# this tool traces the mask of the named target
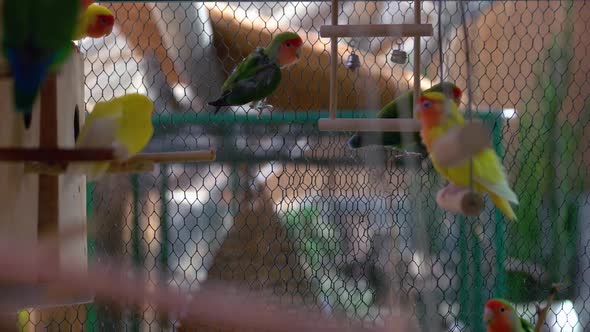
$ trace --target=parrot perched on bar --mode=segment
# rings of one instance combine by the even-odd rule
[[[497,298],[499,299],[491,299],[486,302],[484,309],[484,321],[487,328],[486,332],[533,332],[534,328],[532,324],[518,315],[514,307],[505,300]]]
[[[72,39],[75,40],[80,40],[86,37],[97,38],[105,37],[111,33],[113,29],[115,21],[115,18],[112,12],[106,7],[96,4],[90,4],[79,18],[75,33]]]
[[[446,98],[445,94],[438,92],[425,92],[419,97],[416,111],[422,127],[420,135],[429,153],[434,169],[454,185],[466,187],[470,185],[470,179],[469,160],[456,166],[445,168],[440,166],[432,153],[433,144],[450,129],[459,126],[464,126],[464,119],[455,102]],[[481,193],[488,193],[496,206],[511,220],[516,220],[516,216],[509,202],[518,204],[517,196],[510,187],[506,179],[505,171],[498,157],[492,148],[488,148],[473,156],[473,182],[474,190]]]
[[[138,94],[128,94],[111,100],[97,103],[86,119],[76,143],[76,148],[114,148],[116,160],[126,160],[139,152],[149,143],[154,131],[152,121],[153,103],[145,96]],[[89,180],[96,180],[108,170],[110,162],[77,162],[69,165],[67,173],[87,174]]]
[[[266,48],[257,48],[237,65],[221,87],[222,92],[220,98],[207,104],[216,107],[215,114],[224,106],[237,106],[251,103],[256,107],[263,100],[275,91],[281,80],[281,69],[293,65],[299,61],[301,56],[301,48],[303,44],[303,40],[294,32],[283,32],[276,35]]]
[[[348,144],[351,148],[355,149],[373,145],[386,146],[391,146],[402,149],[402,144],[405,151],[406,150],[426,155],[426,148],[422,143],[419,133],[408,133],[407,141],[402,142],[402,133],[398,132],[358,132],[348,140]],[[413,91],[408,91],[384,106],[377,115],[377,118],[412,118],[412,113],[414,101],[414,95]],[[423,92],[441,92],[443,91],[454,99],[457,104],[460,104],[462,92],[455,84],[446,82],[436,84]]]
[[[68,58],[72,51],[71,42],[80,12],[80,0],[62,0],[58,1],[50,0],[5,0],[3,4],[3,28],[2,51],[9,64],[14,83],[13,100],[15,111],[23,114],[25,127],[29,129],[32,119],[33,107],[41,86],[50,72],[59,69],[60,65]]]

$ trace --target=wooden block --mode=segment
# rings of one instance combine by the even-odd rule
[[[483,199],[480,194],[473,192],[468,188],[450,184],[437,192],[436,201],[439,206],[447,211],[468,216],[478,216],[483,211],[484,205]]]
[[[421,126],[419,121],[412,119],[320,119],[318,122],[318,127],[320,131],[342,131],[349,132],[347,131],[368,132],[415,132],[419,131]]]
[[[433,28],[431,24],[363,24],[361,25],[324,25],[320,27],[320,36],[324,38],[349,37],[414,37],[433,36]]]
[[[473,156],[487,148],[491,147],[490,135],[490,131],[485,124],[480,121],[475,121],[471,122],[467,122],[464,127],[451,129],[442,137],[436,141],[433,145],[432,153],[441,167],[452,167],[467,161]]]
[[[25,163],[0,162],[0,180],[5,185],[0,193],[0,231],[13,237],[35,242],[45,233],[54,233],[70,226],[79,225],[86,226],[86,185],[84,176],[68,176],[40,175],[25,172]],[[10,78],[0,78],[0,116],[4,119],[0,123],[0,148],[29,147],[55,148],[74,148],[74,121],[76,107],[79,113],[76,117],[80,121],[84,120],[83,75],[83,61],[80,55],[73,54],[57,75],[51,75],[44,84],[34,108],[32,127],[25,132],[22,116],[13,112],[12,101],[12,82]],[[42,281],[34,285],[0,285],[0,305],[18,300],[18,306],[58,306],[91,301],[92,297],[88,295],[72,297],[65,295],[61,297],[49,296]],[[87,267],[87,237],[83,236],[63,243],[57,248],[61,267],[68,268],[74,267],[85,271]]]

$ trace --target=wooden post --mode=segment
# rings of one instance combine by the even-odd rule
[[[66,228],[74,226],[86,227],[86,184],[84,176],[70,176],[66,182],[63,176],[25,173],[25,162],[15,162],[14,156],[33,157],[36,153],[31,148],[41,147],[41,153],[36,156],[51,157],[51,152],[61,148],[73,148],[75,140],[75,121],[83,121],[84,114],[75,114],[77,109],[84,109],[84,83],[83,60],[80,55],[74,53],[64,64],[59,73],[50,75],[43,84],[34,108],[32,127],[24,131],[21,115],[14,112],[12,104],[12,81],[9,75],[0,79],[0,95],[6,97],[1,102],[0,111],[6,120],[0,122],[0,180],[4,180],[6,196],[0,194],[0,229],[4,234],[34,242],[46,234],[55,234]],[[5,301],[17,299],[19,307],[41,307],[90,302],[91,296],[76,297],[66,294],[47,294],[46,284],[35,275],[30,275],[31,279],[37,281],[36,285],[18,287],[14,285],[0,285],[0,304]],[[59,258],[56,269],[67,268],[76,268],[85,272],[87,265],[86,235],[73,240],[60,243],[58,247],[47,248],[54,251],[46,254]],[[24,151],[17,148],[30,148]]]
[[[414,38],[414,88],[413,86],[414,94],[414,105],[417,105],[417,101],[419,96],[420,90],[420,60],[421,40],[419,35]],[[415,24],[420,24],[421,20],[421,5],[420,0],[414,0],[414,4]],[[417,117],[412,109],[412,113],[415,119]]]
[[[338,95],[337,86],[337,73],[338,51],[338,38],[332,36],[331,40],[330,67],[330,94],[329,115],[330,119],[336,119],[337,99]],[[331,0],[331,24],[334,26],[338,25],[338,19],[339,9],[338,0]]]

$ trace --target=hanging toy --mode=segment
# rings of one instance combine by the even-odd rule
[[[405,52],[402,48],[403,41],[400,39],[398,43],[398,49],[394,49],[391,54],[390,59],[393,63],[398,64],[405,64],[407,61],[408,55],[407,57],[407,52]]]
[[[346,68],[350,70],[354,70],[358,69],[361,65],[359,56],[355,53],[353,44],[352,42],[348,44],[352,50],[344,64]]]

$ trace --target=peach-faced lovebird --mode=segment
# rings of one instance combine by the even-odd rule
[[[149,143],[154,131],[152,121],[153,103],[145,96],[135,93],[125,95],[111,100],[97,103],[86,119],[76,142],[76,148],[113,148],[116,160],[126,160],[139,152]],[[79,162],[70,164],[68,168],[68,173],[81,173],[86,174],[89,180],[96,180],[109,169],[109,162]]]
[[[533,332],[534,328],[532,324],[518,315],[512,305],[503,299],[489,299],[485,305],[484,310],[484,321],[487,328],[486,332]]]
[[[299,61],[301,54],[302,40],[296,33],[290,32],[283,32],[276,35],[266,48],[258,48],[254,51],[237,65],[221,87],[222,92],[220,98],[208,104],[216,107],[215,114],[224,106],[237,106],[253,102],[257,104],[275,91],[281,80],[281,68],[292,65]]]
[[[402,140],[402,133],[398,132],[360,132],[353,135],[348,141],[348,145],[354,149],[373,145],[384,146],[389,146],[426,155],[426,148],[423,144],[419,132],[413,133],[408,133],[406,137]],[[413,91],[408,91],[384,106],[377,115],[377,118],[412,118],[412,111],[414,107],[414,96]],[[462,92],[455,84],[446,82],[436,84],[423,92],[443,92],[454,100],[458,104],[460,104]]]
[[[86,37],[97,38],[105,37],[111,33],[113,29],[115,21],[115,18],[112,12],[106,7],[96,4],[90,4],[79,18],[75,33],[72,39],[75,40],[79,40]]]
[[[465,161],[456,166],[446,168],[440,166],[437,162],[436,157],[432,155],[433,144],[450,129],[459,126],[464,126],[464,119],[458,108],[457,104],[452,99],[448,99],[442,92],[426,92],[419,97],[416,111],[422,127],[420,133],[422,139],[429,153],[434,167],[442,176],[455,185],[466,187],[470,185],[470,178],[469,161]],[[518,204],[517,196],[510,187],[507,181],[504,168],[494,150],[488,148],[473,156],[473,182],[474,190],[481,193],[488,193],[496,206],[511,220],[515,220],[516,216],[509,202]]]
[[[67,59],[72,50],[71,41],[80,11],[80,0],[20,0],[16,1],[6,0],[3,4],[3,36],[2,45],[3,53],[9,64],[14,84],[13,95],[15,111],[23,114],[25,127],[29,129],[32,119],[33,106],[41,86],[50,71],[59,69],[59,65]]]

